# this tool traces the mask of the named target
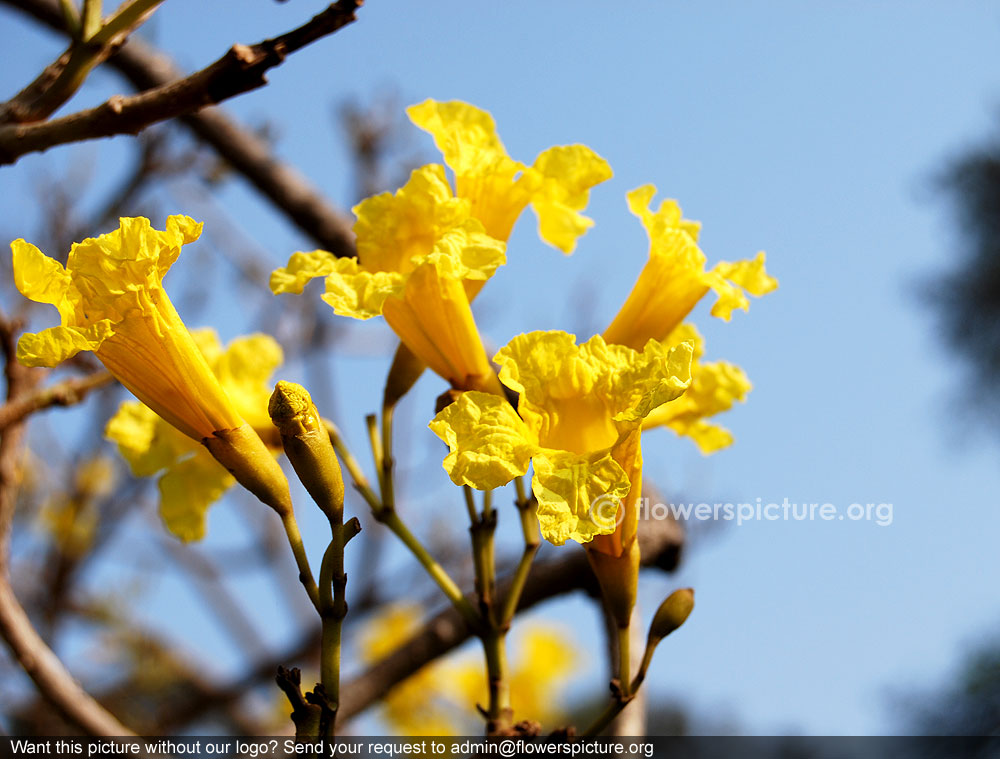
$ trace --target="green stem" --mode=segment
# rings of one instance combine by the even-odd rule
[[[619,680],[623,698],[627,700],[631,697],[632,689],[630,670],[631,666],[630,657],[630,626],[622,627],[618,626],[619,673]]]
[[[372,511],[376,512],[382,508],[381,502],[364,475],[356,459],[346,445],[337,427],[331,422],[324,419],[323,421],[335,450],[348,472],[353,484],[368,504]]]
[[[464,484],[463,489],[467,511],[469,516],[471,525],[475,525],[478,521],[478,517],[476,509],[473,490],[470,486]]]
[[[608,705],[591,726],[589,726],[583,734],[584,737],[594,737],[599,735],[627,705],[628,701],[614,700]]]
[[[475,609],[448,573],[430,554],[427,550],[402,522],[396,512],[382,509],[374,514],[375,518],[387,526],[406,546],[431,577],[473,630],[479,630],[481,620]]]
[[[301,535],[294,514],[290,511],[282,517],[282,522],[289,543],[292,549],[299,572],[299,578],[315,608],[322,613],[318,589],[306,554]]]
[[[341,648],[341,632],[343,616],[336,615],[336,604],[334,600],[335,574],[342,573],[343,549],[334,535],[324,555],[321,566],[319,592],[322,624],[321,681],[325,692],[334,704],[339,705],[339,680]]]
[[[384,491],[384,455],[382,443],[377,423],[377,417],[373,414],[368,414],[365,418],[370,447],[372,454],[376,472],[379,482],[380,491]]]
[[[515,480],[518,499],[516,504],[519,514],[525,547],[513,577],[510,588],[504,602],[503,610],[500,618],[502,627],[508,628],[515,614],[535,557],[540,547],[541,542],[536,510],[537,506],[534,500],[526,498],[521,477]]]
[[[82,19],[82,41],[89,41],[100,31],[102,16],[103,18],[102,0],[83,0]]]
[[[142,23],[145,16],[165,0],[131,0],[118,8],[115,12],[92,37],[87,38],[88,43],[104,45],[112,41],[117,35],[127,32]],[[95,3],[100,14],[100,4],[99,0]]]
[[[507,667],[505,647],[505,637],[503,632],[493,629],[482,637],[487,669],[489,696],[487,715],[489,722],[487,731],[491,734],[499,734],[509,727],[513,716],[510,701],[509,684],[506,671]]]
[[[642,661],[638,671],[633,679],[630,692],[635,693],[641,685],[644,680],[653,657],[656,647],[647,640]]]
[[[78,11],[72,0],[59,0],[60,7],[67,30],[72,40],[77,41],[81,40],[81,23]]]
[[[482,616],[489,621],[493,619],[495,596],[495,570],[494,537],[497,523],[495,513],[488,513],[484,511],[482,515],[474,520],[470,529],[475,577],[475,584]]]
[[[394,480],[394,460],[392,454],[392,428],[394,405],[384,405],[382,417],[382,460],[381,479],[383,508],[395,509]]]

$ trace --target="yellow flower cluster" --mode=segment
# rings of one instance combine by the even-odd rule
[[[337,258],[325,251],[297,252],[270,279],[273,293],[300,293],[312,278],[325,277],[324,299],[337,314],[363,320],[382,315],[415,360],[440,375],[457,393],[429,426],[451,449],[443,463],[453,482],[489,491],[533,470],[532,486],[543,536],[558,546],[569,540],[585,544],[607,598],[620,598],[615,616],[626,620],[634,598],[638,562],[636,502],[642,489],[641,431],[661,425],[690,438],[707,454],[731,444],[732,434],[707,420],[745,399],[751,385],[741,369],[726,362],[703,362],[704,340],[685,319],[710,290],[717,296],[710,313],[724,320],[778,285],[765,269],[763,257],[708,267],[698,243],[700,224],[684,219],[677,203],[668,199],[653,209],[654,186],[647,185],[627,193],[628,208],[642,221],[650,240],[649,257],[625,303],[604,332],[579,344],[573,335],[557,331],[519,334],[489,360],[471,311],[471,302],[506,259],[506,246],[514,224],[529,204],[536,214],[541,239],[568,254],[593,222],[583,215],[591,188],[612,176],[607,162],[584,145],[552,146],[528,165],[510,158],[488,113],[464,103],[427,101],[407,109],[412,122],[431,134],[445,161],[416,169],[401,189],[366,199],[354,208],[357,258]],[[122,219],[118,231],[74,245],[65,267],[22,240],[13,242],[15,282],[25,296],[59,309],[61,325],[20,338],[18,357],[29,365],[51,366],[82,350],[92,350],[144,405],[125,404],[107,428],[137,475],[160,473],[161,510],[169,528],[186,540],[203,535],[205,509],[235,478],[280,512],[291,508],[285,480],[257,430],[271,430],[266,417],[268,377],[281,360],[280,348],[263,335],[242,339],[224,351],[213,336],[191,337],[162,288],[162,278],[185,244],[198,238],[202,226],[185,216],[170,216],[162,233],[144,219]]]

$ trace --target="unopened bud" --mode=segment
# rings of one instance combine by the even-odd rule
[[[272,394],[268,408],[272,421],[281,434],[283,448],[297,475],[309,494],[330,520],[339,523],[343,515],[344,487],[341,469],[327,431],[307,390],[296,383],[279,380]]]
[[[410,390],[422,374],[426,368],[425,364],[413,354],[405,344],[400,343],[394,356],[385,385],[383,402],[383,406],[392,407]]]
[[[682,626],[691,613],[694,607],[694,590],[690,588],[685,588],[674,591],[662,602],[651,623],[648,636],[649,643],[654,646],[661,640]]]

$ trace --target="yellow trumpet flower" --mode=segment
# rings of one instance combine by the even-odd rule
[[[355,207],[358,258],[336,258],[324,251],[292,254],[287,266],[272,272],[271,288],[274,293],[299,293],[311,278],[326,276],[326,292],[322,297],[337,314],[363,320],[381,315],[413,354],[456,388],[503,392],[488,361],[468,302],[505,260],[505,244],[487,235],[481,222],[469,216],[469,202],[453,196],[441,166],[431,165],[415,170],[407,184],[395,194],[386,193],[367,199]]]
[[[165,231],[154,230],[147,218],[121,218],[118,230],[73,244],[65,267],[22,239],[12,242],[14,281],[21,293],[34,301],[55,306],[60,313],[61,325],[20,337],[17,349],[18,360],[29,366],[53,366],[83,350],[92,350],[111,373],[144,404],[182,433],[202,443],[247,489],[284,516],[292,510],[288,485],[276,462],[221,386],[163,289],[162,278],[180,254],[182,246],[199,238],[202,226],[187,216],[168,216]]]
[[[685,342],[670,349],[651,340],[641,353],[624,346],[609,345],[598,335],[578,347],[572,334],[554,331],[519,335],[493,358],[501,366],[500,381],[519,394],[517,412],[500,397],[474,392],[464,393],[436,416],[429,426],[451,449],[443,464],[455,484],[493,490],[524,474],[533,462],[532,490],[538,502],[537,511],[542,536],[557,546],[569,539],[586,545],[609,603],[619,618],[634,602],[638,566],[637,501],[641,491],[642,462],[640,444],[641,423],[653,410],[682,396],[690,383],[691,345]]]
[[[186,541],[199,540],[205,536],[207,509],[235,483],[235,479],[209,455],[208,451],[174,428],[144,405],[133,401],[125,401],[109,421],[104,435],[116,444],[136,477],[161,475],[158,482],[160,497],[159,512],[167,528],[180,539]],[[257,334],[235,338],[224,350],[213,329],[193,330],[192,335],[200,351],[239,412],[275,453],[280,450],[280,441],[275,440],[275,430],[267,414],[267,404],[271,393],[270,378],[283,360],[281,346],[269,335]]]
[[[649,259],[623,306],[602,335],[607,342],[639,348],[652,338],[670,345],[689,340],[694,347],[691,387],[679,401],[654,411],[643,423],[644,429],[665,425],[680,435],[689,436],[706,455],[731,445],[733,437],[728,430],[708,422],[707,418],[727,410],[737,401],[742,402],[752,387],[743,370],[727,362],[701,362],[705,341],[693,326],[683,322],[700,300],[712,289],[718,297],[710,313],[728,322],[734,309],[748,310],[747,293],[759,297],[777,288],[778,282],[765,271],[765,255],[762,251],[753,259],[734,263],[722,262],[705,271],[706,258],[698,245],[700,223],[683,219],[679,205],[674,200],[664,200],[654,212],[650,205],[657,189],[650,184],[627,193],[629,208],[644,223],[650,242]]]

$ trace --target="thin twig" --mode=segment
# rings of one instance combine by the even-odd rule
[[[206,108],[180,118],[196,136],[210,146],[294,224],[322,247],[338,257],[355,256],[354,238],[351,219],[332,206],[317,189],[296,170],[276,156],[265,141],[241,125],[219,108]],[[131,38],[107,62],[125,76],[137,90],[149,90],[182,78],[183,74],[166,55],[141,40]],[[0,0],[6,4],[19,9],[53,29],[69,34],[57,0]]]
[[[70,406],[81,402],[91,391],[109,384],[113,379],[109,372],[100,371],[87,376],[69,379],[49,387],[37,389],[27,394],[21,394],[0,406],[0,431],[23,420],[31,414],[53,406]]]
[[[8,544],[18,484],[18,472],[24,429],[24,417],[8,426],[0,433],[0,633],[17,660],[39,690],[66,718],[90,735],[117,736],[132,735],[130,731],[81,688],[55,654],[40,637],[10,587]],[[5,361],[8,403],[16,400],[23,391],[31,392],[32,377],[14,358],[14,326],[0,314],[0,345]]]
[[[135,134],[154,123],[181,116],[265,85],[267,71],[283,62],[288,55],[342,28],[355,20],[354,11],[360,4],[357,0],[339,0],[298,28],[276,37],[250,46],[237,44],[211,65],[183,79],[131,96],[116,95],[100,106],[47,122],[0,125],[0,164],[14,163],[20,156],[58,145],[120,134]]]

